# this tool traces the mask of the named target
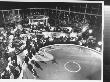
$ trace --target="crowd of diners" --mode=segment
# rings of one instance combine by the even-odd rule
[[[74,19],[70,20],[71,24],[69,24],[64,20],[60,20],[60,23],[59,23],[54,26],[53,27],[51,22],[49,22],[47,26],[41,25],[35,25],[23,24],[22,21],[18,22],[10,23],[2,25],[2,28],[0,28],[0,75],[1,73],[0,78],[3,79],[8,79],[12,78],[16,79],[21,78],[23,77],[19,77],[24,67],[27,66],[27,67],[32,73],[35,78],[40,78],[40,76],[39,76],[34,68],[35,66],[41,70],[43,70],[44,69],[40,66],[39,62],[44,64],[48,64],[47,63],[43,61],[39,61],[31,60],[37,53],[38,56],[38,52],[40,48],[50,45],[57,44],[74,44],[83,46],[94,49],[99,50],[97,51],[101,52],[102,42],[101,43],[101,38],[99,35],[100,39],[99,41],[96,36],[95,37],[97,31],[93,29],[89,21],[85,18],[83,18],[82,21],[78,22],[78,20]],[[52,63],[56,63],[58,62],[54,60],[52,60]],[[26,54],[23,54],[24,53]]]

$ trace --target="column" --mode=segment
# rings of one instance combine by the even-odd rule
[[[48,22],[47,18],[46,17],[46,27]]]

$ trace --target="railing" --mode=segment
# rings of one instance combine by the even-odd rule
[[[71,13],[84,14],[97,16],[103,16],[98,14],[87,13],[86,8],[84,13],[80,12],[76,12],[71,10],[70,8],[67,10],[65,10],[57,9],[57,6],[56,9],[47,8],[26,8],[29,9],[31,12],[31,10],[35,10],[39,9],[42,10],[42,9],[46,10],[46,9],[54,11],[58,12],[56,11],[65,12]],[[12,10],[0,10],[1,11],[2,11],[2,13],[7,11],[8,12],[12,11],[16,11],[20,12],[20,10],[25,10],[23,9],[10,9]],[[97,8],[92,8],[95,9],[99,9]],[[44,12],[45,12],[46,11],[44,11]]]

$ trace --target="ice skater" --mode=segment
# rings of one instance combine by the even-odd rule
[[[41,70],[43,70],[43,69],[35,60],[31,60],[31,63],[35,65],[35,66]]]
[[[58,64],[55,59],[55,57],[52,61],[51,59],[52,63],[53,64],[55,64],[53,63]]]

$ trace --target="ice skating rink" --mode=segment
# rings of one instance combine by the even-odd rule
[[[47,51],[46,52],[52,55],[53,55],[53,56],[56,61],[56,63],[52,63],[52,61],[46,61],[47,64],[44,64],[39,62],[39,63],[43,69],[43,71],[42,71],[37,68],[36,70],[38,74],[40,77],[40,79],[45,80],[100,80],[101,78],[101,54],[95,51],[84,47],[73,45],[63,45],[57,46],[57,45],[53,48],[55,49],[48,49],[51,47],[46,47]],[[79,64],[80,68],[81,69],[77,72],[71,72],[65,69],[65,64],[68,62],[73,62],[75,62]],[[73,64],[73,65],[74,66],[70,66],[72,65],[72,63],[71,64],[71,65],[67,65],[67,69],[68,68],[72,70],[79,69],[74,63]]]

